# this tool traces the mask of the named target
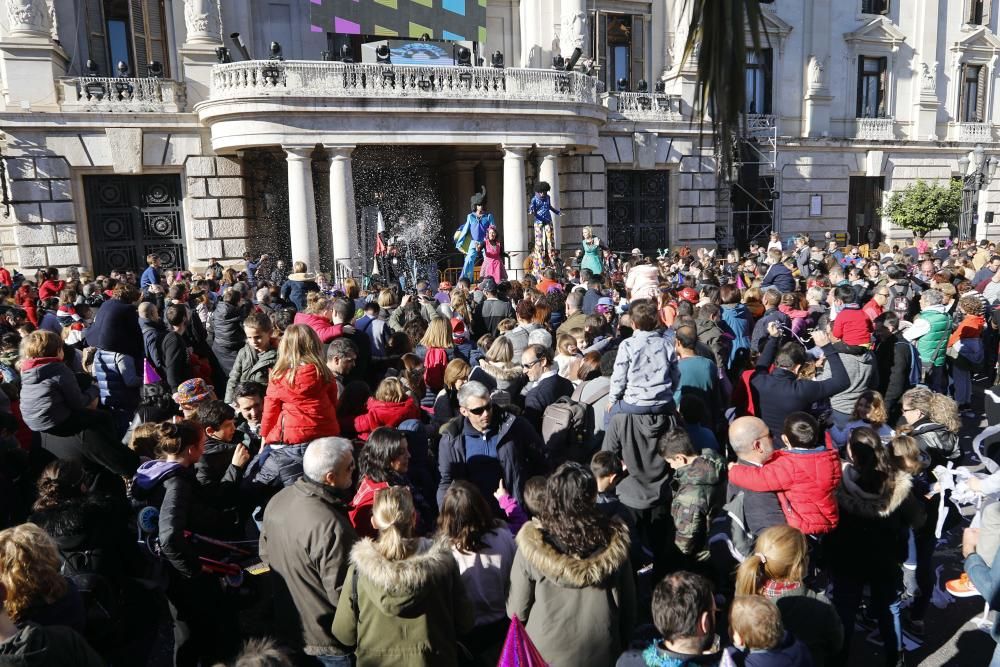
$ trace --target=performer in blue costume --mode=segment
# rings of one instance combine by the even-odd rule
[[[492,213],[485,212],[486,189],[484,185],[480,192],[470,197],[470,206],[471,210],[462,226],[455,232],[454,237],[456,248],[466,254],[461,277],[467,278],[471,283],[474,279],[474,270],[477,259],[482,250],[488,228],[494,225],[494,217]]]

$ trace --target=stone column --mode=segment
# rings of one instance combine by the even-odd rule
[[[9,37],[26,37],[41,38],[46,40],[50,39],[50,15],[46,0],[6,0],[8,19],[8,28],[7,33]]]
[[[553,206],[562,210],[563,204],[560,193],[559,173],[558,169],[559,149],[552,147],[539,147],[539,151],[542,157],[539,173],[539,180],[548,182],[551,187],[549,194]],[[562,215],[553,217],[553,229],[555,241],[555,247],[561,248],[561,226],[566,223],[566,218]]]
[[[502,229],[504,218],[503,179],[503,165],[501,161],[491,159],[483,161],[484,173],[484,184],[487,189],[487,210],[493,213],[498,226],[501,226],[498,230]]]
[[[331,162],[330,175],[330,209],[334,263],[336,267],[336,276],[347,275],[353,272],[362,261],[367,261],[368,258],[355,258],[351,241],[352,235],[351,230],[356,229],[356,213],[352,166],[352,153],[355,146],[327,146]]]
[[[589,19],[585,0],[561,0],[561,21],[560,44],[561,55],[568,59],[577,47],[582,49],[584,58],[591,54],[588,42],[589,30]]]
[[[184,13],[186,33],[185,45],[202,44],[216,46],[222,44],[220,15],[218,0],[184,0]]]
[[[503,194],[504,213],[503,224],[503,248],[510,256],[507,273],[513,278],[519,278],[523,272],[523,264],[527,249],[526,235],[528,223],[527,214],[528,203],[525,198],[525,160],[530,147],[522,146],[504,145]]]
[[[312,171],[312,153],[315,147],[309,146],[284,147],[288,168],[288,197],[292,262],[301,261],[306,262],[309,272],[318,270],[320,263]]]
[[[447,213],[450,217],[449,223],[456,228],[465,221],[467,215],[471,210],[469,204],[471,196],[477,191],[474,170],[478,160],[459,160],[452,162],[448,171],[452,194],[450,205]],[[449,224],[444,224],[445,229],[449,229]]]
[[[318,246],[321,265],[315,270],[319,271],[330,272],[334,271],[331,232],[331,227],[324,222],[330,219],[329,175],[330,171],[330,160],[323,159],[313,162],[313,184],[316,209],[317,231]]]

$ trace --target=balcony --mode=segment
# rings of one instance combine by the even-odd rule
[[[495,68],[372,64],[347,64],[339,62],[275,61],[247,61],[220,65],[213,68],[211,100],[223,100],[259,96],[382,98],[390,97],[407,98],[517,101],[558,101],[591,104],[597,104],[596,79],[579,73],[534,69],[499,69]]]
[[[186,91],[183,83],[167,79],[153,78],[97,77],[69,77],[60,79],[60,108],[65,112],[138,113],[174,113],[184,111],[186,104]]]
[[[891,141],[895,140],[894,127],[894,118],[856,118],[856,124],[855,139],[862,141]]]
[[[776,134],[777,128],[777,117],[772,114],[746,114],[745,118],[747,133],[752,137],[770,137]]]
[[[993,137],[992,126],[990,123],[980,122],[961,122],[951,124],[949,129],[950,139],[954,141],[973,143],[990,143],[994,141]]]
[[[629,120],[644,120],[677,121],[683,120],[680,96],[661,93],[635,92],[619,92],[605,96],[605,106]]]

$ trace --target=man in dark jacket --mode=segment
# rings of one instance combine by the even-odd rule
[[[914,359],[919,360],[919,356],[914,354],[914,347],[902,337],[898,331],[899,319],[895,312],[886,311],[875,319],[875,331],[877,339],[875,354],[878,372],[878,390],[883,395],[888,418],[887,424],[896,424],[902,415],[901,406],[901,398],[903,393],[910,388],[909,380]]]
[[[604,296],[601,290],[601,280],[591,278],[587,286],[587,290],[584,295],[581,308],[584,315],[590,315],[594,314],[599,300]]]
[[[568,397],[573,394],[574,386],[571,381],[559,375],[558,367],[554,365],[551,351],[545,346],[538,344],[528,345],[521,355],[521,362],[529,381],[535,384],[525,393],[524,416],[540,435],[542,426],[543,415],[545,408],[563,397]]]
[[[767,424],[775,438],[780,438],[785,417],[792,412],[809,412],[813,403],[831,397],[848,388],[852,384],[844,365],[826,333],[818,330],[812,333],[813,341],[823,352],[832,376],[824,380],[798,379],[798,371],[806,361],[806,352],[798,342],[787,343],[778,348],[782,333],[775,322],[768,326],[768,338],[751,379],[751,389],[756,413]],[[776,366],[773,371],[767,372],[773,362]]]
[[[782,262],[782,255],[780,250],[774,249],[768,251],[768,260],[771,265],[764,277],[760,289],[765,290],[770,287],[774,287],[781,293],[789,293],[795,291],[795,280],[790,270]]]
[[[496,511],[500,511],[493,495],[501,480],[523,507],[523,485],[529,476],[539,470],[542,442],[537,432],[524,418],[508,413],[492,403],[489,390],[482,383],[472,381],[464,383],[458,393],[459,410],[462,416],[452,420],[442,428],[439,449],[440,484],[437,493],[438,505],[442,504],[446,492],[453,480],[464,479],[476,485]]]
[[[487,334],[495,336],[498,334],[498,325],[505,319],[514,317],[514,308],[508,300],[499,298],[497,285],[492,278],[487,277],[480,282],[479,289],[484,293],[486,298],[477,306],[473,315],[473,332],[476,339]]]
[[[163,338],[162,343],[164,379],[172,390],[177,388],[183,382],[192,378],[192,370],[187,345],[184,336],[188,323],[188,310],[184,305],[174,304],[166,308],[166,320],[170,329]]]
[[[329,437],[310,442],[303,459],[303,477],[274,496],[266,508],[260,540],[260,556],[269,566],[276,585],[275,603],[278,634],[287,642],[305,653],[325,660],[324,664],[350,664],[350,648],[340,644],[332,635],[332,622],[345,580],[351,548],[358,539],[346,513],[347,506],[337,493],[351,488],[354,465],[351,442],[343,438]]]
[[[764,292],[762,296],[762,302],[765,307],[765,311],[755,324],[751,336],[751,349],[761,351],[767,335],[770,323],[774,322],[779,325],[781,336],[785,341],[789,338],[788,334],[791,328],[791,321],[790,317],[778,309],[782,294],[774,288]]]
[[[148,301],[139,304],[138,312],[140,329],[142,333],[145,356],[163,380],[165,374],[162,347],[163,338],[167,335],[167,327],[161,320],[156,306]]]

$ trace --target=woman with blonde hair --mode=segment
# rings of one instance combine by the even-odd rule
[[[416,352],[419,356],[423,352],[424,365],[425,371],[424,379],[428,389],[435,394],[444,387],[444,374],[447,364],[458,355],[454,345],[452,328],[449,319],[442,317],[434,317],[429,324],[427,329],[420,341]]]
[[[924,386],[918,386],[907,391],[901,396],[902,414],[907,426],[899,430],[915,438],[923,451],[929,455],[932,468],[938,465],[946,465],[948,461],[956,461],[961,455],[958,439],[958,433],[961,427],[961,421],[955,401],[945,395],[935,392]]]
[[[519,397],[521,391],[528,380],[518,358],[515,363],[513,352],[513,345],[507,337],[499,336],[492,343],[485,356],[471,374],[469,379],[481,382],[488,387],[497,391],[506,392],[509,397]]]
[[[469,379],[471,367],[464,359],[453,359],[446,367],[444,375],[444,386],[435,398],[433,420],[435,426],[441,426],[460,414],[457,396],[459,388]]]
[[[316,332],[322,344],[327,344],[335,338],[343,334],[343,324],[331,324],[331,312],[333,308],[333,299],[318,292],[309,292],[306,296],[306,306],[305,311],[296,313],[293,322],[299,324],[308,326]]]
[[[837,612],[823,593],[810,590],[804,582],[808,569],[808,544],[805,535],[791,526],[780,524],[764,529],[757,538],[753,553],[738,566],[736,577],[736,595],[760,595],[772,600],[777,604],[786,628],[807,646],[817,667],[824,665],[840,651],[843,641],[843,627]]]
[[[404,421],[410,419],[419,419],[423,416],[420,407],[414,399],[408,393],[402,382],[397,377],[386,377],[378,386],[374,396],[367,400],[367,412],[358,416],[353,421],[358,438],[366,441],[374,430],[381,427],[388,427],[395,428]]]
[[[317,438],[339,435],[340,431],[336,415],[338,397],[336,379],[323,360],[319,338],[313,329],[303,324],[292,324],[287,328],[278,348],[278,358],[272,370],[266,394],[261,422],[261,434],[265,444],[306,444]]]
[[[754,286],[747,289],[743,295],[743,303],[749,311],[754,320],[758,319],[763,315],[765,308],[762,302],[762,290],[758,287]]]
[[[43,625],[62,625],[70,627],[81,633],[85,632],[86,614],[81,594],[61,573],[61,558],[54,542],[43,529],[32,523],[26,523],[0,531],[0,584],[6,591],[5,610],[14,622],[20,624],[31,621]]]
[[[862,426],[873,428],[885,444],[892,438],[896,432],[887,424],[888,418],[888,413],[883,396],[876,390],[866,390],[858,397],[853,411],[848,422],[843,427],[839,427],[835,424],[829,429],[829,433],[835,445],[840,449],[845,446],[853,429]]]
[[[391,486],[375,493],[371,524],[380,533],[377,540],[363,539],[352,548],[351,560],[333,622],[333,635],[345,646],[355,647],[356,667],[379,667],[390,664],[412,667],[458,667],[458,639],[472,629],[475,617],[448,542],[414,538],[416,513],[411,493],[405,486]]]

